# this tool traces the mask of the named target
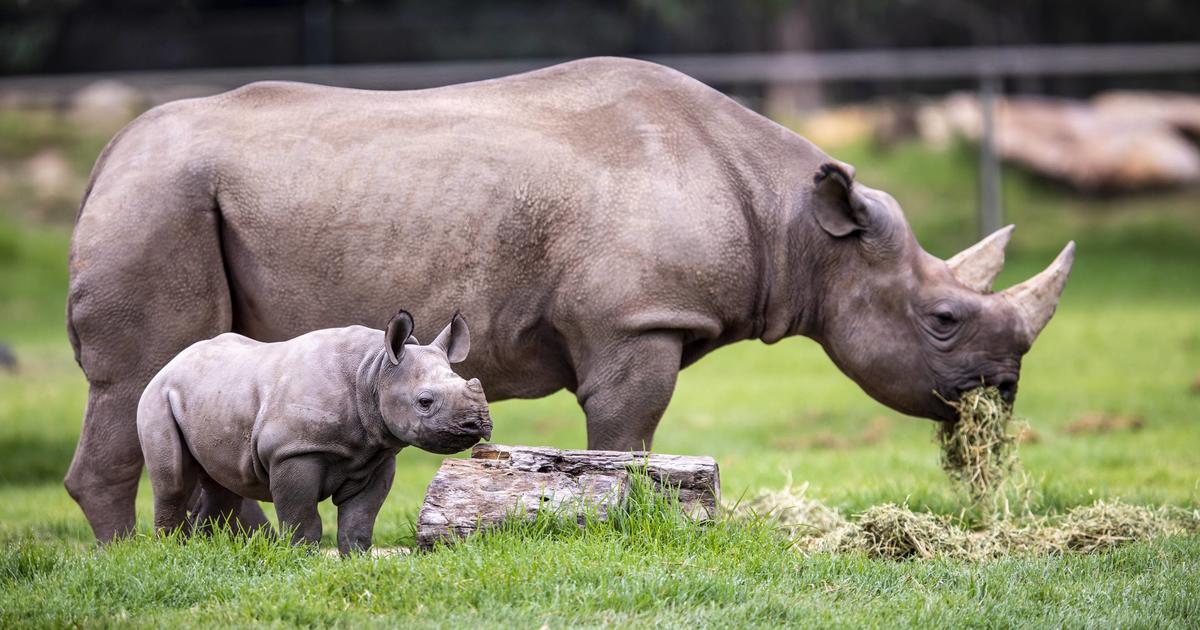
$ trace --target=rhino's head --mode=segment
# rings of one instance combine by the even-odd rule
[[[483,389],[478,379],[465,380],[452,371],[450,364],[463,361],[468,355],[470,344],[469,330],[463,317],[456,313],[448,326],[429,345],[421,345],[411,336],[414,321],[408,312],[400,311],[388,324],[385,336],[385,349],[391,365],[381,370],[376,384],[380,411],[388,430],[403,442],[434,453],[449,454],[471,447],[481,439],[490,439],[492,425]]]
[[[817,338],[836,364],[874,398],[900,412],[941,420],[954,420],[953,410],[940,398],[954,401],[965,391],[983,384],[995,385],[1010,403],[1015,399],[1022,357],[1054,313],[1073,261],[1074,243],[1070,243],[1046,270],[1018,285],[993,294],[991,285],[1002,266],[1012,226],[1000,230],[945,262],[921,250],[894,198],[854,182],[851,167],[827,163],[816,177],[812,216],[832,243],[821,264],[824,289]]]

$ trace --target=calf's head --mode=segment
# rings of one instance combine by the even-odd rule
[[[826,163],[817,175],[811,205],[822,240],[819,282],[823,285],[817,338],[836,364],[874,398],[903,413],[941,420],[954,420],[954,412],[942,399],[956,401],[963,392],[983,384],[996,386],[1010,404],[1015,398],[1022,357],[1053,314],[1073,263],[1074,245],[1071,241],[1047,269],[1019,285],[992,293],[991,283],[1001,269],[1012,226],[1000,230],[945,262],[921,250],[896,201],[887,194],[856,183],[850,166]]]
[[[390,432],[403,442],[434,453],[449,454],[471,447],[482,439],[490,439],[492,426],[484,391],[478,379],[464,380],[451,370],[450,364],[463,361],[468,355],[470,344],[469,330],[463,317],[456,312],[448,326],[429,345],[422,345],[412,336],[413,320],[409,312],[401,311],[388,323],[385,335],[385,348],[389,363],[380,371],[376,385],[380,412]]]

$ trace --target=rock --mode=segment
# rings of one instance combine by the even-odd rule
[[[18,367],[17,360],[14,352],[11,347],[7,344],[0,342],[0,370],[16,373]]]
[[[1200,151],[1164,117],[1135,116],[1111,103],[1107,108],[1097,108],[1086,102],[1043,98],[998,99],[996,110],[996,147],[1001,158],[1084,190],[1131,190],[1159,186],[1182,185],[1200,182]],[[982,127],[978,100],[972,94],[958,94],[947,98],[940,106],[928,106],[917,115],[922,137],[936,143],[945,143],[947,134],[978,141]]]
[[[1151,119],[1165,124],[1196,137],[1200,137],[1200,96],[1190,94],[1159,92],[1112,91],[1101,94],[1092,99],[1093,106],[1105,116],[1133,121]]]

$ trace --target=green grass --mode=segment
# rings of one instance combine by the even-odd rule
[[[202,540],[182,544],[144,536],[103,550],[94,549],[86,523],[61,486],[82,416],[86,388],[65,338],[63,318],[69,226],[26,222],[18,208],[0,207],[0,340],[14,347],[22,368],[0,380],[0,625],[247,625],[256,623],[455,626],[514,625],[821,626],[955,625],[1188,626],[1200,619],[1200,537],[1186,537],[1136,544],[1094,557],[1011,558],[993,563],[875,561],[854,555],[797,556],[763,525],[724,523],[707,528],[678,525],[648,509],[627,522],[547,535],[519,528],[432,553],[399,558],[336,560],[260,541]],[[1194,507],[1200,502],[1200,398],[1190,387],[1200,373],[1200,197],[1194,191],[1086,199],[1018,173],[1006,173],[1007,218],[1019,225],[1001,286],[1025,278],[1046,264],[1069,237],[1080,244],[1076,267],[1056,317],[1026,358],[1016,412],[1029,420],[1041,439],[1020,449],[1025,467],[1041,484],[1038,512],[1055,512],[1103,498]],[[952,515],[962,508],[939,467],[931,422],[901,417],[868,399],[807,339],[790,339],[771,347],[756,343],[735,344],[686,369],[655,441],[659,452],[713,455],[720,462],[725,499],[792,480],[811,482],[809,494],[851,513],[888,500]],[[860,146],[836,154],[858,166],[859,178],[898,197],[926,249],[945,257],[971,242],[975,188],[973,160],[963,149],[939,155],[909,144],[885,151]],[[569,394],[493,405],[498,443],[583,447],[582,415]],[[376,543],[383,546],[410,544],[416,509],[440,458],[414,450],[399,455],[396,483],[377,525]],[[1141,415],[1146,427],[1137,431],[1072,436],[1062,429],[1090,410]],[[148,532],[150,488],[144,483],[138,501],[139,525]],[[822,435],[849,438],[849,448],[822,448]],[[332,545],[336,520],[325,504],[326,546]],[[873,422],[885,428],[871,439],[854,439]]]

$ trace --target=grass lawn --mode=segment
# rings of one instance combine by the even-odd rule
[[[517,528],[429,554],[342,561],[260,541],[200,540],[184,544],[144,537],[97,550],[86,523],[60,484],[79,432],[86,385],[72,359],[63,324],[68,226],[26,220],[13,194],[0,197],[0,340],[14,347],[21,370],[0,377],[0,625],[353,624],[463,627],[513,622],[517,627],[622,625],[711,626],[783,625],[826,626],[954,625],[1197,626],[1200,616],[1200,536],[1133,544],[1101,555],[1010,559],[981,564],[956,561],[892,562],[851,555],[798,555],[764,523],[722,523],[706,528],[681,524],[651,504],[624,521],[554,534]],[[1016,412],[1029,420],[1038,438],[1021,449],[1026,469],[1041,481],[1037,512],[1057,512],[1101,498],[1192,507],[1200,505],[1200,368],[1200,197],[1193,191],[1108,199],[1082,197],[1011,172],[1004,188],[1008,219],[1019,224],[1001,286],[1023,279],[1045,266],[1069,237],[1080,244],[1075,271],[1053,322],[1026,358]],[[810,482],[810,494],[851,513],[888,500],[951,515],[962,507],[938,466],[932,423],[900,416],[873,402],[835,368],[814,342],[791,338],[771,347],[749,342],[722,349],[684,372],[654,445],[660,452],[713,455],[719,461],[725,500],[791,480]],[[932,253],[946,257],[971,242],[975,187],[970,152],[933,153],[908,144],[885,151],[864,146],[834,153],[858,167],[860,180],[893,193],[905,207],[918,237]],[[582,415],[569,395],[494,404],[495,442],[580,448],[585,444]],[[411,545],[411,523],[440,457],[407,450],[399,455],[395,486],[376,526],[377,546]],[[1089,413],[1139,416],[1142,427],[1102,433],[1067,431],[1072,422]],[[151,494],[145,482],[138,499],[139,525],[148,532]],[[325,505],[326,546],[332,546],[336,521]]]

